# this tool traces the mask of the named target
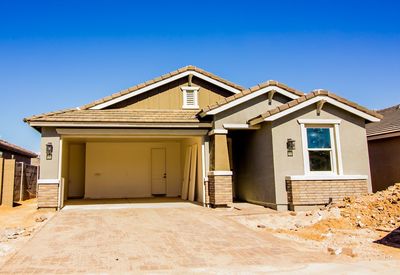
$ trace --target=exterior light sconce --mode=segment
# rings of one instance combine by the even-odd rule
[[[290,138],[288,138],[286,143],[287,149],[287,156],[289,157],[293,157],[293,152],[295,149],[295,140],[294,140]]]
[[[52,142],[51,144],[50,142],[46,144],[46,160],[52,160],[53,148]]]

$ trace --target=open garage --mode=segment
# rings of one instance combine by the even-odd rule
[[[204,143],[201,137],[191,136],[192,137],[126,137],[122,138],[70,137],[64,138],[62,144],[61,172],[63,185],[63,196],[65,201],[80,199],[111,199],[164,197],[188,199],[192,201],[203,202],[203,180]]]

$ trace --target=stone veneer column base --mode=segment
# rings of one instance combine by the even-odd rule
[[[337,202],[348,196],[359,196],[368,193],[368,187],[367,180],[362,179],[358,180],[286,180],[286,186],[288,197],[289,209],[294,210],[309,209],[313,206],[326,205],[331,202]]]
[[[38,184],[38,208],[58,208],[58,204],[59,184],[57,183],[51,184],[45,183],[47,184]]]
[[[211,205],[216,207],[221,206],[227,206],[231,205],[233,201],[232,196],[232,175],[218,175],[208,174],[208,184],[209,202]]]

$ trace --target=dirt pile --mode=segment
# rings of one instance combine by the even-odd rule
[[[386,230],[393,230],[400,227],[400,182],[383,191],[358,197],[348,197],[334,207],[340,207],[342,217],[346,219],[354,226],[360,228],[366,228]]]

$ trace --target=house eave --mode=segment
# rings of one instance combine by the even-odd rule
[[[121,122],[111,123],[84,122],[43,122],[37,121],[39,122],[29,122],[29,125],[33,127],[66,127],[89,128],[209,128],[213,127],[211,122],[190,123],[186,122],[158,123],[145,123],[147,122],[139,123],[125,123]]]

